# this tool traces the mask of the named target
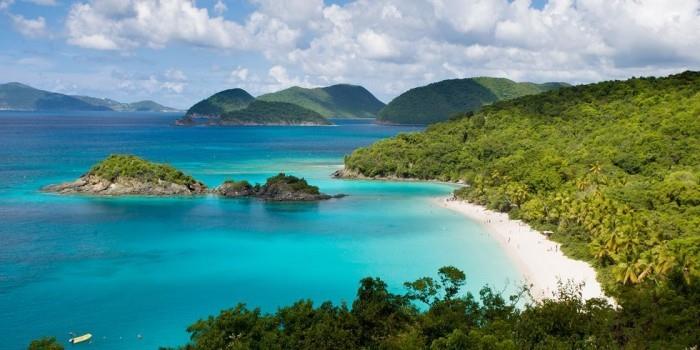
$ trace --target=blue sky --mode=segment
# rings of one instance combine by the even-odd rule
[[[181,109],[224,88],[241,87],[256,95],[294,85],[323,86],[338,83],[362,84],[385,102],[409,88],[444,79],[475,76],[498,76],[520,81],[563,81],[581,83],[643,75],[664,75],[688,69],[700,70],[700,0],[641,1],[567,0],[410,0],[350,0],[340,1],[306,0],[160,0],[0,0],[0,82],[19,81],[42,89],[129,101],[152,99]]]

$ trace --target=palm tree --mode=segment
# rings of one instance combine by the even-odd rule
[[[617,264],[614,270],[616,279],[620,282],[624,284],[633,283],[637,283],[638,279],[635,265],[633,263],[624,262]]]

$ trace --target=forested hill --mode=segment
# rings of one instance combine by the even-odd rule
[[[403,134],[354,151],[345,161],[346,169],[369,176],[393,176],[422,179],[463,180],[471,185],[456,192],[459,197],[503,211],[543,229],[554,231],[554,239],[562,242],[566,254],[595,263],[606,288],[618,296],[632,285],[641,285],[642,289],[665,288],[674,285],[680,290],[699,281],[700,271],[700,72],[687,72],[663,78],[639,78],[573,87],[496,103],[474,114],[468,113],[457,119],[433,125],[423,133]]]
[[[0,109],[8,110],[41,111],[82,111],[111,110],[103,106],[97,106],[74,97],[62,94],[36,89],[30,86],[14,82],[0,85]]]
[[[164,106],[152,101],[142,101],[130,103],[124,103],[109,99],[75,95],[73,96],[37,89],[27,85],[15,82],[0,85],[0,110],[41,111],[108,111],[129,112],[142,111],[153,112],[173,112],[178,110]]]
[[[384,108],[384,103],[380,101],[366,89],[361,86],[341,84],[318,88],[311,88],[293,87],[280,91],[259,96],[258,99],[264,101],[292,103],[313,111],[327,118],[375,118],[380,109]]]
[[[543,84],[527,83],[519,83],[503,78],[477,77],[479,78],[456,79],[446,80],[409,90],[394,99],[379,112],[378,122],[392,124],[427,124],[447,120],[452,114],[468,111],[474,111],[483,106],[501,100],[510,99],[552,90],[569,85],[562,83],[547,83]]]
[[[254,100],[254,97],[244,90],[239,88],[235,88],[221,91],[205,99],[198,102],[187,110],[186,117],[219,117],[226,112],[244,109]]]

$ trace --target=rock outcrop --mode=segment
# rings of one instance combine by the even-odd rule
[[[47,186],[42,189],[43,191],[64,194],[83,194],[112,196],[129,195],[171,196],[207,194],[207,189],[205,185],[169,165],[153,163],[132,155],[111,155],[101,162],[92,167],[89,172],[72,182]]]
[[[267,179],[266,183],[262,185],[256,184],[255,186],[251,185],[246,181],[227,181],[215,190],[216,193],[225,197],[253,197],[269,201],[312,201],[325,200],[333,198],[340,198],[346,196],[341,194],[337,195],[330,195],[320,192],[318,187],[309,185],[305,179],[287,175],[281,173],[276,176]]]

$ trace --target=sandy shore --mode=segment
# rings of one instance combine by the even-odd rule
[[[597,282],[595,270],[587,263],[566,257],[559,249],[559,244],[549,240],[541,233],[519,220],[510,220],[507,214],[488,210],[481,206],[462,201],[445,198],[438,198],[436,204],[460,213],[482,225],[493,237],[497,239],[522,273],[527,283],[532,285],[532,294],[535,299],[553,296],[553,292],[557,290],[559,281],[572,281],[576,283],[583,283],[582,294],[585,299],[599,297],[606,298],[599,283]]]

